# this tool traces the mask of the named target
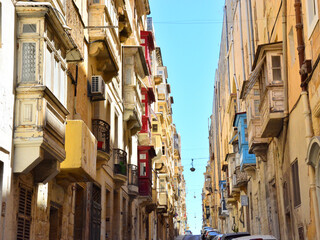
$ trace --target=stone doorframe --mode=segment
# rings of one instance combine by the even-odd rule
[[[313,173],[308,172],[310,173],[308,174],[314,174],[313,180],[314,181],[310,183],[312,188],[312,185],[314,185],[315,189],[318,206],[314,206],[318,208],[318,218],[320,214],[320,165],[320,136],[314,136],[310,141],[308,148],[306,161],[308,165],[311,165],[313,169]]]

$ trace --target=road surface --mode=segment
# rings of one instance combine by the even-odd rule
[[[200,240],[200,235],[188,235],[184,237],[183,240]]]

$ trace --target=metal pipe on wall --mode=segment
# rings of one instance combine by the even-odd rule
[[[301,99],[303,106],[303,112],[305,121],[306,133],[306,141],[309,146],[310,141],[314,134],[313,130],[310,105],[308,95],[307,85],[306,80],[309,74],[304,70],[305,60],[305,46],[303,32],[302,12],[301,8],[302,4],[301,5],[301,0],[295,0],[294,6],[295,8],[296,25],[298,48],[299,62],[301,81],[301,86],[302,90],[301,95]],[[320,226],[319,212],[317,210],[318,203],[317,201],[315,181],[315,169],[309,165],[308,167],[309,175],[310,193],[312,201],[313,206],[316,211],[314,211],[315,222],[315,226]],[[320,239],[320,230],[316,227],[316,231],[317,239]]]
[[[246,12],[246,16],[247,30],[248,46],[249,63],[249,72],[251,72],[252,66],[252,61],[253,63],[252,58],[253,60],[252,56],[252,52],[253,50],[251,49],[250,38],[250,30],[249,13],[248,4],[248,0],[246,0],[245,6]]]
[[[240,41],[241,47],[242,59],[242,63],[243,77],[243,81],[247,80],[246,79],[245,67],[244,54],[243,40],[242,29],[242,19],[241,4],[241,0],[238,0],[239,6],[239,19]]]
[[[252,58],[253,60],[255,57],[255,50],[254,35],[253,27],[252,14],[252,9],[251,0],[248,0],[249,15],[250,23],[251,40]]]
[[[226,42],[226,53],[228,53],[229,46],[228,29],[228,22],[227,11],[227,7],[225,4],[225,10],[224,8],[225,14],[225,26]],[[230,73],[229,58],[229,54],[227,54],[227,63],[228,81],[229,93],[230,95],[232,91],[231,90]]]

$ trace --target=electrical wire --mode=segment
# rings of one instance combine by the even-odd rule
[[[156,21],[152,23],[157,24],[184,24],[188,25],[195,24],[220,24],[224,23],[224,21],[218,20],[213,20],[207,19],[209,20],[181,20],[163,21]],[[272,17],[267,17],[255,19],[254,21],[263,21],[275,19],[278,17],[276,16]],[[231,20],[233,21],[228,21],[226,22],[231,24],[234,23],[238,23],[241,21],[235,21]],[[287,17],[295,17],[295,15],[287,15]],[[248,19],[243,19],[242,22],[244,22],[248,21]]]

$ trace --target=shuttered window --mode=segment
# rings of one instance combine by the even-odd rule
[[[100,187],[99,187],[94,184],[92,184],[92,191],[91,200],[92,198],[91,205],[91,211],[90,226],[91,224],[90,231],[90,240],[93,240],[100,239],[101,218],[101,191]]]
[[[22,185],[20,185],[19,199],[18,208],[17,229],[17,240],[28,240],[30,239],[30,235],[31,221],[32,220],[31,216],[32,196],[32,189]]]
[[[296,207],[300,205],[301,203],[300,189],[299,180],[299,176],[298,161],[296,160],[292,163],[291,168],[292,179],[293,187],[293,191],[294,197],[293,195],[294,203],[294,207]]]

